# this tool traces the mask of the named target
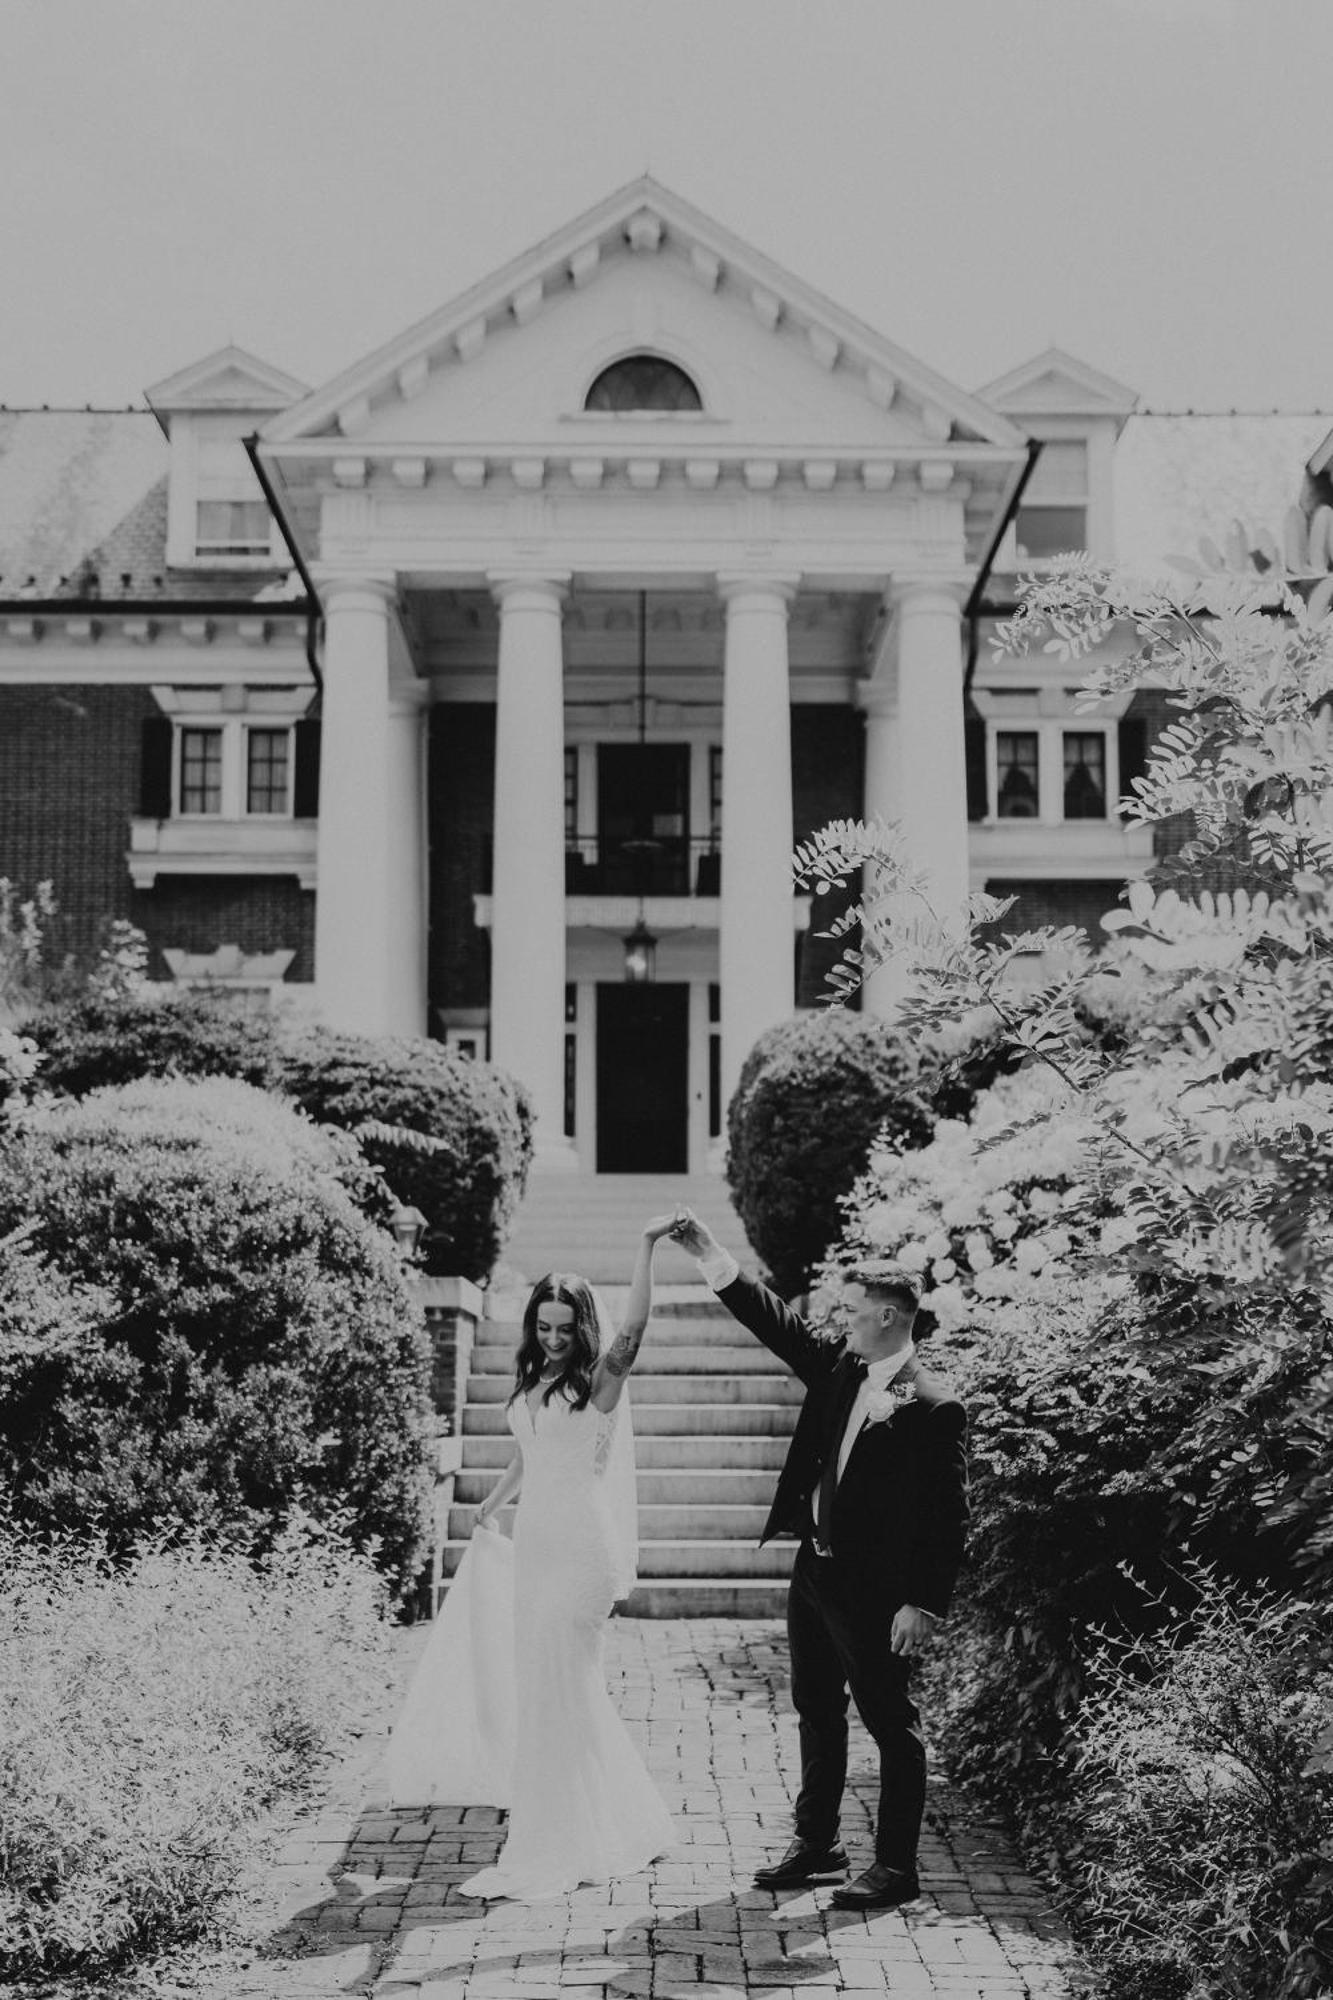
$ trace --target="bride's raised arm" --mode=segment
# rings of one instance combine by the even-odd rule
[[[651,1218],[645,1225],[639,1243],[629,1290],[624,1323],[605,1353],[600,1355],[593,1372],[592,1403],[604,1413],[614,1408],[622,1393],[625,1381],[637,1358],[651,1311],[653,1279],[653,1257],[658,1242],[669,1233],[676,1221],[675,1214]]]

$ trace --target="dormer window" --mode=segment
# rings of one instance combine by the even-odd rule
[[[269,558],[274,527],[269,509],[257,491],[254,474],[243,445],[237,437],[204,437],[198,443],[194,552],[197,559]]]
[[[1049,440],[1045,442],[1015,518],[1015,553],[1019,562],[1041,562],[1067,552],[1084,550],[1087,546],[1089,488],[1087,443],[1082,440]]]
[[[641,353],[625,357],[603,370],[589,388],[584,407],[586,411],[625,414],[640,412],[673,413],[701,412],[703,405],[698,389],[687,373],[675,364],[658,355]]]

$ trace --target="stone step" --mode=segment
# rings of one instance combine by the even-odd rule
[[[767,1521],[771,1491],[755,1504],[692,1502],[677,1505],[645,1504],[641,1498],[638,1510],[638,1528],[641,1548],[651,1542],[718,1541],[756,1545]],[[448,1523],[450,1535],[461,1540],[471,1531],[476,1506],[465,1504],[450,1507]]]
[[[629,1598],[625,1615],[641,1618],[680,1619],[698,1617],[780,1620],[785,1618],[787,1597],[786,1580],[749,1578],[692,1577],[688,1578],[663,1578],[639,1583]]]
[[[798,1546],[792,1541],[775,1541],[760,1549],[753,1541],[654,1539],[643,1537],[640,1544],[639,1570],[641,1583],[680,1578],[703,1578],[739,1581],[785,1579],[790,1573]],[[467,1544],[466,1538],[446,1540],[442,1553],[444,1574],[452,1575]],[[504,1523],[507,1510],[502,1510],[501,1519]]]
[[[697,1345],[665,1341],[645,1346],[635,1372],[635,1382],[641,1379],[640,1371],[647,1365],[655,1373],[711,1375],[715,1373],[748,1374],[772,1374],[775,1369],[774,1357],[758,1343]],[[514,1377],[515,1348],[507,1342],[480,1340],[473,1345],[470,1365],[474,1374]]]
[[[756,1441],[781,1440],[784,1453],[798,1414],[799,1396],[780,1403],[696,1402],[639,1402],[637,1384],[634,1389],[634,1427],[640,1447],[650,1438],[711,1448],[713,1440],[725,1437]],[[463,1439],[502,1439],[506,1455],[514,1443],[509,1427],[504,1397],[493,1402],[467,1404],[462,1414]]]
[[[662,1436],[640,1432],[636,1437],[636,1455],[640,1481],[648,1471],[686,1470],[697,1479],[720,1469],[728,1473],[763,1470],[770,1478],[782,1465],[789,1447],[789,1432],[771,1436],[726,1434]],[[502,1470],[511,1460],[515,1442],[507,1429],[502,1433],[465,1432],[462,1444],[462,1465],[465,1472]]]
[[[708,1372],[677,1373],[657,1371],[650,1373],[635,1372],[632,1392],[637,1421],[641,1406],[669,1402],[674,1404],[753,1403],[797,1405],[803,1400],[804,1386],[790,1373]],[[468,1404],[506,1404],[512,1385],[512,1372],[507,1375],[474,1373],[469,1376],[467,1395]]]
[[[736,1468],[715,1463],[708,1469],[683,1468],[647,1469],[640,1458],[636,1487],[640,1512],[655,1506],[698,1507],[715,1511],[737,1505],[766,1506],[771,1501],[774,1483],[771,1471]],[[467,1505],[477,1505],[492,1491],[502,1468],[465,1468],[455,1477],[454,1502]],[[738,1538],[746,1532],[743,1526],[736,1528]]]

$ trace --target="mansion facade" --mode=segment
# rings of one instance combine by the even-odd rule
[[[234,346],[180,371],[130,411],[0,411],[0,874],[24,888],[51,879],[71,949],[88,951],[107,916],[129,917],[149,935],[155,976],[288,1000],[349,1031],[438,1036],[516,1073],[534,1092],[541,1157],[588,1173],[692,1171],[708,1163],[744,1056],[765,1028],[818,999],[833,955],[792,884],[791,845],[834,817],[895,819],[941,915],[977,886],[1019,895],[1022,920],[1089,923],[1154,859],[1153,837],[1117,814],[1155,727],[1149,703],[1087,717],[1074,711],[1076,674],[1048,659],[996,662],[987,639],[1024,573],[1065,549],[1158,560],[1231,519],[1295,505],[1315,568],[1333,559],[1318,507],[1326,418],[1239,420],[1208,438],[1209,419],[1136,417],[1133,391],[1055,349],[973,395],[950,383],[646,178],[314,392]],[[865,1004],[892,1006],[882,979]]]

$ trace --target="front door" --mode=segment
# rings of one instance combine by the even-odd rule
[[[654,985],[598,984],[597,993],[596,1050],[597,1171],[604,1173],[682,1173],[688,1167],[688,985]]]

